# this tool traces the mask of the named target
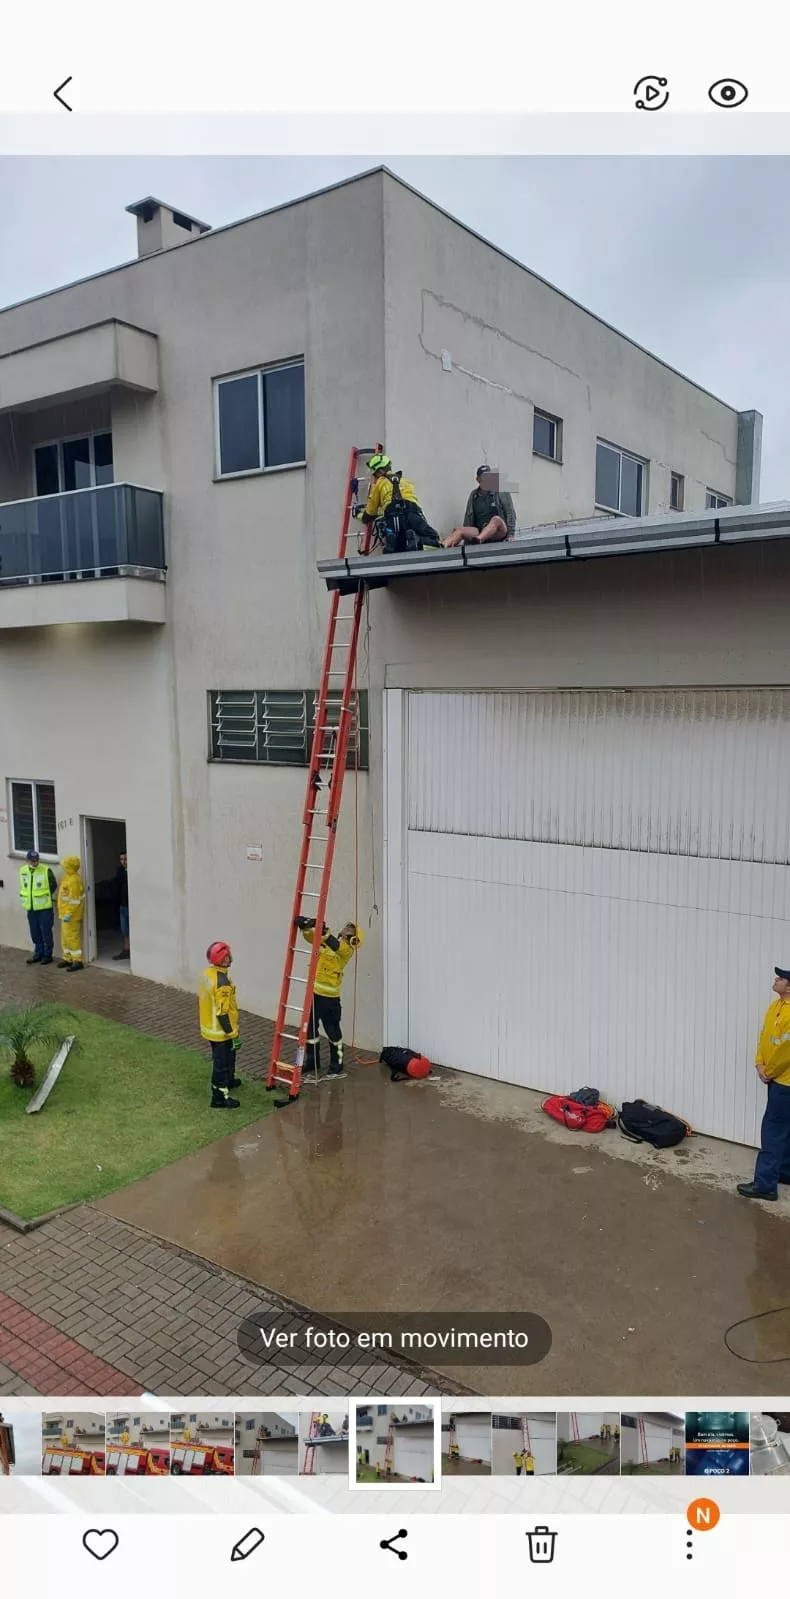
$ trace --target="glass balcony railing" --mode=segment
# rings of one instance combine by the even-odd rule
[[[126,483],[119,483],[0,505],[0,586],[120,576],[140,576],[161,580],[165,572],[163,497],[160,492]]]

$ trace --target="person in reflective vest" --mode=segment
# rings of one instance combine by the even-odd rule
[[[240,1047],[239,1028],[239,1015],[235,987],[229,975],[232,958],[230,947],[222,941],[215,941],[208,947],[207,954],[208,966],[202,975],[199,992],[199,1015],[201,1035],[210,1045],[212,1057],[211,1108],[236,1109],[240,1107],[240,1101],[231,1097],[228,1090],[241,1086],[241,1081],[235,1074],[236,1055]]]
[[[60,922],[62,957],[59,966],[71,972],[83,970],[82,927],[84,917],[85,897],[84,886],[80,876],[80,859],[74,855],[63,860],[63,876],[57,892],[57,909]]]
[[[39,855],[35,850],[30,850],[19,872],[19,892],[20,902],[27,915],[33,950],[27,964],[51,965],[53,960],[54,934],[54,901],[57,890],[57,881],[51,868],[41,863]]]
[[[522,1473],[525,1462],[525,1454],[523,1450],[515,1450],[513,1454],[515,1473],[519,1477]]]

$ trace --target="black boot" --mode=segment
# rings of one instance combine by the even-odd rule
[[[43,958],[38,954],[34,954],[33,956],[28,958],[26,964],[30,965],[37,964],[41,963]]]
[[[240,1108],[240,1102],[227,1094],[227,1092],[213,1088],[210,1108],[233,1109]]]
[[[47,966],[53,964],[53,956],[46,956],[41,960],[40,964]]]
[[[737,1190],[738,1194],[745,1198],[772,1201],[776,1201],[778,1197],[778,1193],[761,1190],[752,1182],[737,1185]]]
[[[68,963],[68,970],[71,972],[83,971],[85,965],[81,962],[77,962],[73,963]]]
[[[59,969],[67,969],[70,967],[71,963],[65,960],[60,960],[58,964]]]

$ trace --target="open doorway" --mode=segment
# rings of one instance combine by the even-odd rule
[[[87,949],[89,962],[121,972],[130,971],[130,962],[115,960],[124,946],[117,878],[121,855],[126,853],[126,824],[123,820],[86,817],[84,821],[85,841],[85,870]]]

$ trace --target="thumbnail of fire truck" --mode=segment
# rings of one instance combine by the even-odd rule
[[[133,1476],[167,1475],[169,1471],[169,1452],[167,1448],[151,1448],[126,1445],[110,1447],[107,1453],[106,1468],[106,1476],[120,1475]]]
[[[190,1441],[174,1445],[171,1451],[171,1473],[177,1475],[234,1475],[234,1447],[217,1446]]]
[[[105,1475],[105,1455],[103,1451],[86,1451],[54,1444],[44,1450],[42,1462],[42,1474],[59,1476],[96,1475]]]

